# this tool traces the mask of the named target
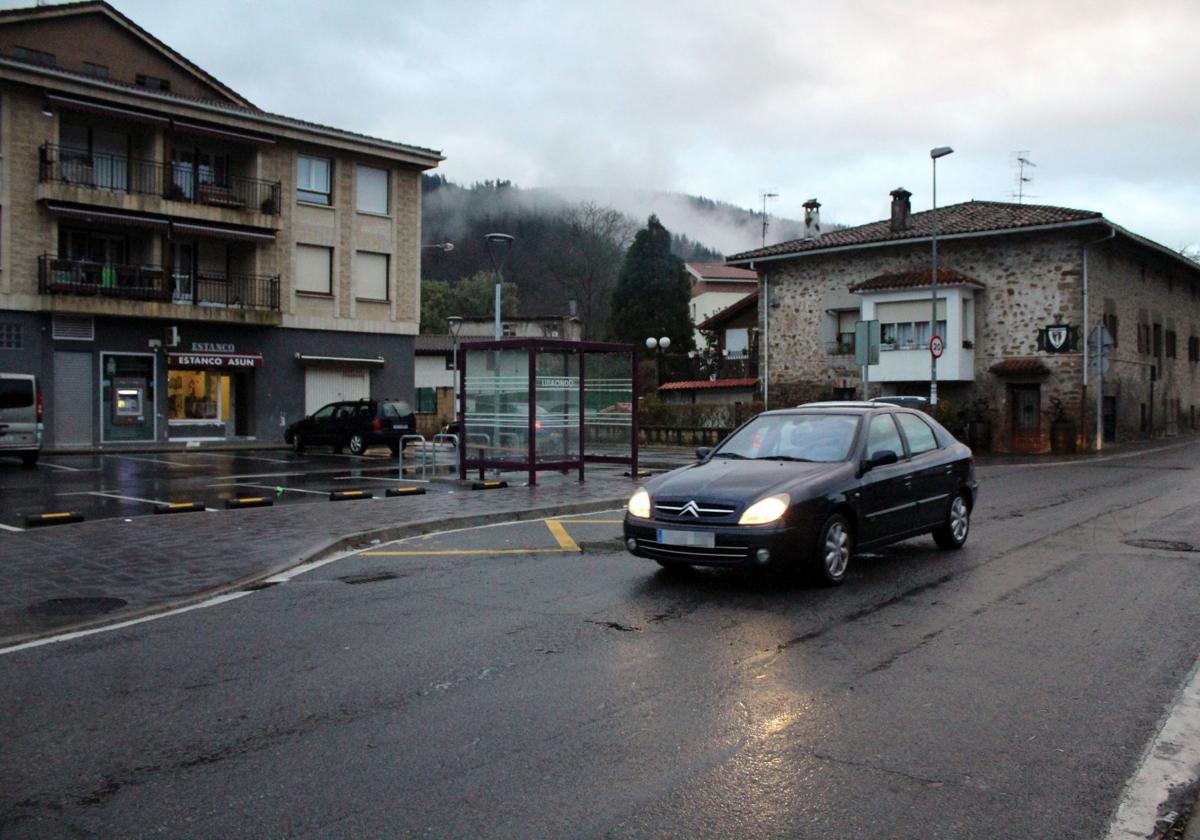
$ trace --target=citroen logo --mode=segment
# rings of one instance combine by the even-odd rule
[[[680,516],[686,515],[690,515],[699,519],[700,514],[698,506],[694,500],[687,502],[680,511]]]

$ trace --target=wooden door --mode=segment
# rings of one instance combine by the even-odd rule
[[[1010,385],[1012,412],[1012,452],[1040,452],[1043,448],[1043,441],[1041,423],[1040,385]]]

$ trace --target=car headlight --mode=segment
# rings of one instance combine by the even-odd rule
[[[778,494],[760,500],[749,507],[742,515],[739,521],[739,525],[760,525],[774,522],[780,518],[787,509],[790,501],[787,494]]]
[[[644,489],[639,489],[633,495],[628,502],[627,509],[630,515],[639,518],[650,518],[651,514],[651,503],[649,493]]]

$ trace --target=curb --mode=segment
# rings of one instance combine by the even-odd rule
[[[332,554],[370,547],[376,539],[381,543],[444,531],[465,529],[508,522],[523,522],[557,516],[592,513],[623,507],[629,497],[623,496],[525,509],[518,511],[484,513],[447,519],[427,520],[364,530],[324,541],[267,570],[253,573],[225,584],[138,610],[111,613],[96,619],[60,626],[40,632],[0,638],[0,654],[13,647],[60,635],[89,630],[149,617],[191,606],[248,586],[301,565],[323,559]]]

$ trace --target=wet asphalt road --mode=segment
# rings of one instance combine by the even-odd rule
[[[397,461],[384,446],[359,457],[313,448],[300,455],[287,450],[207,451],[43,455],[35,469],[23,469],[16,458],[0,458],[0,526],[22,527],[26,515],[69,510],[83,514],[88,520],[151,514],[160,503],[199,502],[214,508],[222,508],[226,498],[267,495],[277,504],[303,503],[326,499],[330,490],[373,489],[381,493],[387,486],[410,482],[421,475],[406,470],[404,482],[397,478]]]
[[[1146,549],[1144,539],[1200,533],[1200,445],[1191,442],[1152,454],[1063,467],[984,467],[971,539],[963,552],[940,552],[925,538],[856,560],[845,587],[819,591],[719,570],[674,577],[618,551],[612,513],[559,524],[529,523],[421,538],[374,548],[224,604],[70,642],[0,656],[0,836],[619,837],[1093,838],[1100,836],[1160,717],[1200,654],[1200,553]]]

